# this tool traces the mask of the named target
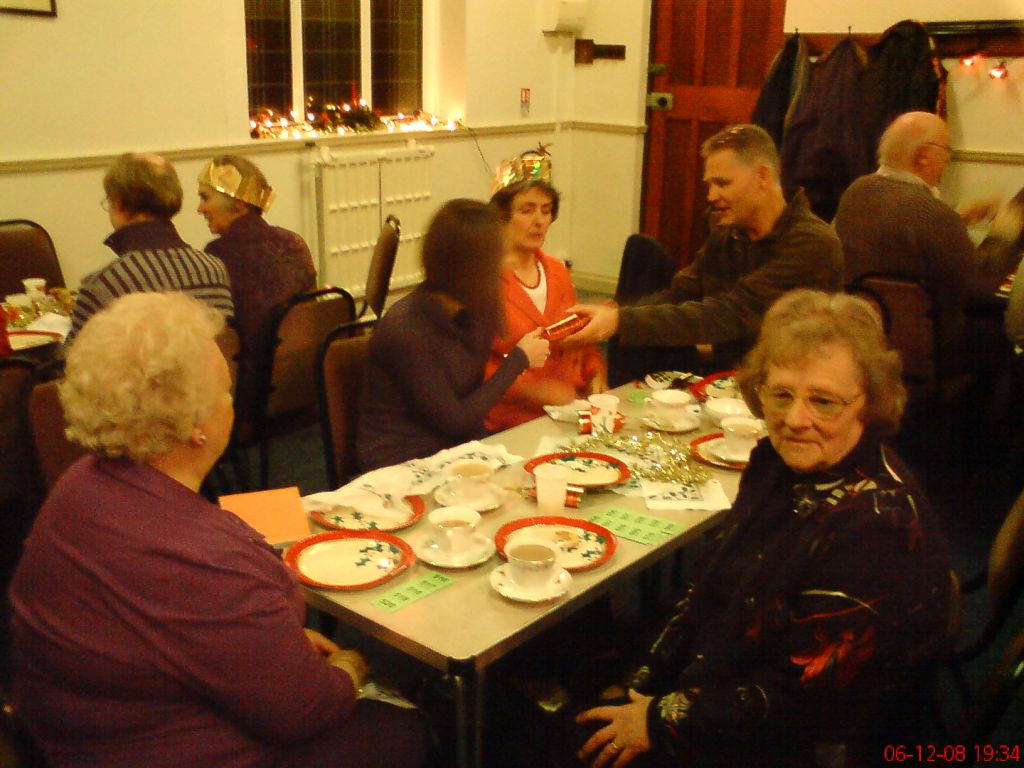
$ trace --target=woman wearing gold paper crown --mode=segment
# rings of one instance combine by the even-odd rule
[[[551,161],[545,146],[503,162],[499,168],[491,201],[504,225],[505,255],[502,285],[506,318],[506,331],[496,340],[488,366],[488,376],[523,335],[540,327],[546,327],[566,318],[566,310],[578,301],[565,263],[541,250],[549,227],[558,216],[560,196],[551,183]],[[546,365],[522,374],[489,413],[485,425],[492,430],[503,430],[542,415],[544,405],[565,405],[576,399],[606,389],[606,375],[602,356],[595,346],[564,347],[555,341]]]
[[[264,220],[263,215],[273,202],[274,193],[262,172],[251,162],[243,157],[227,155],[215,157],[203,169],[199,176],[199,204],[197,212],[204,216],[212,234],[219,236],[206,246],[205,251],[220,258],[228,268],[242,348],[237,408],[240,420],[249,421],[252,396],[250,389],[253,378],[250,373],[261,352],[265,326],[274,309],[290,298],[315,287],[316,275],[308,246],[300,235],[283,228],[272,226]]]

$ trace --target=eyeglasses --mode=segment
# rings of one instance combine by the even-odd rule
[[[953,151],[951,147],[945,144],[929,141],[931,142],[927,142],[927,145],[934,146],[944,150],[948,157],[952,158],[953,154]]]
[[[797,400],[801,400],[814,417],[826,421],[839,417],[848,406],[854,403],[863,396],[863,392],[850,399],[844,399],[834,394],[823,392],[812,392],[803,396],[799,396],[791,390],[778,386],[769,387],[762,385],[757,390],[762,407],[767,414],[777,416],[786,415]]]
[[[99,202],[101,208],[106,212],[110,212],[110,200],[107,198],[102,198]]]

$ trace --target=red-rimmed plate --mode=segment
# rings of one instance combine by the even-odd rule
[[[425,504],[423,498],[417,495],[409,495],[399,500],[395,508],[371,507],[361,508],[355,506],[315,501],[309,503],[323,506],[315,506],[309,510],[310,517],[321,526],[333,530],[365,531],[370,530],[389,531],[398,530],[411,526],[421,518],[425,510]]]
[[[625,482],[630,477],[630,471],[627,465],[620,460],[604,454],[588,452],[560,452],[535,457],[524,464],[524,469],[531,474],[537,466],[546,463],[551,463],[566,467],[571,471],[568,483],[588,488],[601,488]]]
[[[62,339],[61,334],[56,332],[31,330],[10,330],[8,335],[12,349],[14,352],[54,343],[59,343]]]
[[[746,468],[748,462],[735,462],[722,459],[712,449],[714,442],[725,438],[722,432],[708,434],[695,439],[689,445],[691,453],[698,460],[709,465],[723,468],[741,470]]]
[[[551,541],[559,546],[562,553],[558,565],[572,572],[595,568],[606,562],[613,554],[617,545],[617,539],[609,529],[589,521],[558,516],[538,516],[513,521],[502,526],[495,535],[495,544],[500,555],[505,558],[505,546],[519,536],[529,536]]]
[[[708,397],[740,397],[739,390],[735,377],[736,371],[732,370],[711,374],[691,386],[691,393],[697,398],[702,400]]]
[[[344,530],[321,533],[299,540],[289,548],[285,556],[286,563],[295,570],[300,581],[310,586],[328,589],[357,590],[374,587],[393,578],[416,560],[409,544],[395,536],[384,532]]]

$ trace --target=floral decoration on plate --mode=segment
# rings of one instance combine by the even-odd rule
[[[645,375],[644,382],[652,389],[657,390],[669,388],[674,382],[679,381],[688,387],[694,380],[699,378],[694,374],[689,372],[671,371],[659,371]]]
[[[317,534],[300,540],[290,547],[285,556],[285,562],[296,571],[299,580],[310,586],[328,589],[356,590],[374,587],[391,579],[414,562],[415,557],[409,544],[395,536],[384,532],[343,530]]]
[[[532,474],[536,467],[545,463],[557,463],[569,469],[572,474],[569,478],[569,483],[587,488],[606,487],[624,482],[630,477],[630,470],[623,461],[601,453],[581,452],[569,451],[549,454],[536,457],[524,463],[524,470]]]
[[[322,508],[313,508],[309,510],[310,517],[318,524],[328,529],[360,531],[369,530],[389,531],[402,529],[411,526],[421,518],[425,510],[425,504],[422,496],[410,495],[397,500],[385,513],[384,509],[360,509],[353,506],[338,504],[324,504]],[[399,515],[395,515],[395,511],[401,511]]]
[[[691,393],[700,400],[710,397],[739,397],[739,390],[734,371],[730,370],[712,374],[691,386]]]
[[[562,553],[558,560],[560,566],[572,572],[590,569],[602,565],[611,557],[617,547],[617,540],[614,534],[605,527],[589,521],[558,516],[538,516],[509,522],[500,528],[494,538],[500,556],[505,557],[505,546],[519,536],[527,536],[551,541],[558,545]]]
[[[725,439],[722,432],[708,434],[695,439],[688,445],[692,455],[703,463],[722,468],[741,470],[746,468],[748,462],[728,461],[722,458],[713,450],[715,442]]]

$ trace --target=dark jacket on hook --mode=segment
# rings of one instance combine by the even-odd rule
[[[784,46],[774,59],[752,115],[751,122],[765,129],[772,137],[778,147],[782,147],[785,133],[800,104],[809,84],[811,65],[805,40],[798,33],[789,37]]]
[[[878,140],[884,130],[897,115],[916,110],[937,112],[942,89],[942,78],[929,34],[920,22],[905,20],[892,25],[868,52],[868,61],[862,78],[865,128],[871,154],[876,152]]]
[[[827,222],[832,219],[843,191],[855,179],[873,169],[873,162],[863,130],[861,83],[865,54],[853,37],[848,37],[835,46],[824,61],[819,61],[812,78],[810,87],[797,114],[790,124],[782,148],[782,173],[784,186],[804,186],[813,212]]]

